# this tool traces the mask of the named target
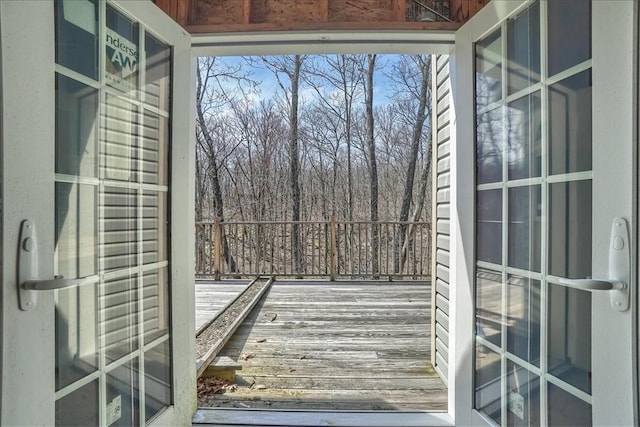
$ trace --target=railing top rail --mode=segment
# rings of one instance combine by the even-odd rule
[[[307,225],[316,224],[328,224],[329,220],[320,220],[316,221],[221,221],[221,224],[232,225],[284,225],[297,224],[302,225],[309,224]],[[429,226],[432,224],[428,222],[395,221],[379,221],[375,222],[369,221],[349,221],[335,220],[336,224],[370,225],[372,224],[385,225],[422,225]],[[204,221],[200,222],[196,222],[195,225],[214,225],[217,223],[213,221]]]

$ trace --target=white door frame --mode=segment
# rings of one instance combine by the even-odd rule
[[[0,21],[2,60],[2,137],[2,290],[0,296],[1,355],[0,360],[0,425],[53,425],[55,412],[54,331],[54,292],[40,292],[37,309],[27,312],[18,310],[16,276],[17,254],[20,223],[27,218],[33,220],[37,226],[39,257],[39,274],[41,278],[53,278],[54,220],[55,99],[55,53],[54,0],[36,2],[0,1]],[[173,66],[171,196],[171,295],[173,359],[173,405],[154,420],[153,425],[188,425],[196,408],[195,381],[195,342],[192,336],[194,329],[194,262],[192,241],[195,230],[193,214],[195,171],[195,88],[194,82],[195,62],[191,53],[191,39],[189,34],[148,0],[113,0],[116,6],[137,18],[140,22],[173,46]]]
[[[594,210],[593,215],[593,277],[606,278],[611,223],[614,217],[623,216],[629,221],[631,237],[636,238],[637,215],[634,210],[636,203],[636,173],[634,123],[636,105],[632,88],[636,87],[634,62],[637,51],[634,35],[637,5],[630,1],[603,2],[594,0],[592,29],[593,80],[593,185]],[[453,330],[450,351],[450,378],[454,378],[455,397],[450,395],[450,404],[457,425],[487,425],[492,424],[473,408],[474,300],[475,252],[475,162],[474,71],[475,63],[473,43],[499,26],[502,21],[527,6],[530,2],[519,0],[493,0],[457,32],[455,49],[451,57],[454,106],[452,137],[454,155],[452,159],[452,201],[451,258],[453,267],[451,273]],[[634,374],[637,361],[635,321],[638,304],[632,303],[631,309],[623,313],[612,311],[607,293],[593,293],[592,311],[593,425],[637,425],[637,391]],[[632,262],[632,292],[636,292],[636,263]],[[632,241],[632,260],[636,260],[638,241]],[[613,138],[620,144],[605,144]]]

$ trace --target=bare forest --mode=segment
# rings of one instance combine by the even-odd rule
[[[196,222],[249,223],[290,222],[286,235],[290,242],[282,245],[291,248],[290,264],[292,273],[305,271],[309,262],[308,246],[310,240],[307,223],[325,223],[325,230],[317,233],[328,235],[328,221],[347,224],[366,223],[370,229],[366,244],[367,269],[375,274],[381,271],[400,271],[405,260],[402,251],[415,233],[411,224],[431,222],[431,57],[427,55],[293,55],[273,57],[227,58],[222,57],[200,58],[198,62],[197,93]],[[232,253],[230,228],[219,241],[228,272],[239,271],[239,254]],[[352,226],[343,248],[344,253],[360,250],[353,241],[355,230]],[[318,263],[328,263],[330,246],[328,242],[318,253]],[[384,223],[393,223],[393,239],[381,232]],[[273,240],[273,236],[259,235],[254,239]],[[391,245],[395,248],[387,258],[384,253]],[[263,258],[268,255],[258,253],[251,256]],[[385,269],[380,263],[394,264]]]

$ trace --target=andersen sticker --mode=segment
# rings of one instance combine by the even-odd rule
[[[106,80],[108,84],[124,91],[130,91],[135,89],[135,83],[136,73],[138,69],[138,46],[111,29],[106,28]]]

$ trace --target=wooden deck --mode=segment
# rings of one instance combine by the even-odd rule
[[[430,285],[411,282],[339,282],[277,281],[249,315],[219,354],[240,361],[242,368],[236,375],[237,391],[214,396],[209,406],[222,407],[277,409],[368,410],[446,410],[446,388],[430,366]],[[221,300],[229,289],[218,283],[208,285],[198,284],[197,316],[204,316],[199,311],[217,298],[216,289],[221,289]]]
[[[197,331],[204,325],[212,319],[241,293],[246,289],[250,282],[249,280],[229,280],[225,281],[203,281],[197,282],[195,287],[196,299],[196,312],[195,327]]]

